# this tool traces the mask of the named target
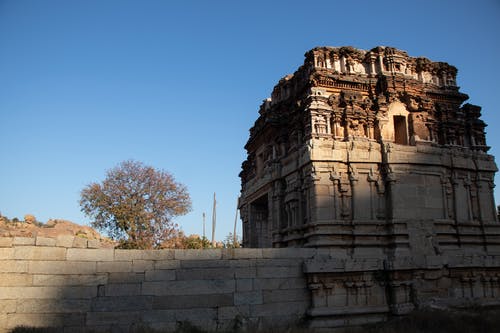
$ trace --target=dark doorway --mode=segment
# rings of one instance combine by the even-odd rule
[[[250,226],[251,230],[250,241],[250,247],[258,248],[265,247],[272,247],[272,241],[270,231],[269,220],[268,195],[266,194],[251,202],[250,207]]]
[[[404,116],[394,116],[394,134],[395,142],[396,144],[407,145],[408,143],[407,130],[406,121],[406,117]]]

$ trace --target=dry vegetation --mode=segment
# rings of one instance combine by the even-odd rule
[[[415,311],[411,314],[407,316],[392,319],[386,322],[368,325],[360,327],[335,330],[330,332],[355,333],[495,333],[500,332],[500,309],[471,309],[469,310],[454,311],[438,310],[425,310]],[[236,329],[224,333],[265,333],[269,332],[276,333],[284,332],[289,333],[312,333],[315,331],[305,328],[293,327],[289,327],[284,329],[260,330],[248,329],[250,330]],[[60,332],[56,329],[44,328],[32,328],[20,327],[13,330],[12,333],[49,333]],[[211,332],[183,322],[174,333],[209,333]],[[133,333],[162,333],[163,331],[146,328],[133,329]]]

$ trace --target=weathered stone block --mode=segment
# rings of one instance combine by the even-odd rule
[[[307,285],[305,277],[301,278],[258,278],[253,280],[253,286],[254,290],[259,290],[282,289],[303,289]]]
[[[132,261],[114,261],[110,262],[98,262],[97,265],[97,272],[132,272]]]
[[[0,260],[11,259],[15,258],[14,257],[14,248],[0,248]]]
[[[87,299],[22,299],[17,301],[17,306],[16,313],[80,313],[90,311],[90,305],[91,301],[88,297]]]
[[[176,269],[181,267],[181,261],[179,260],[157,260],[159,261],[155,261],[154,268],[158,270],[167,269]],[[182,263],[186,263],[189,261],[186,261]]]
[[[62,247],[69,248],[73,247],[74,238],[75,238],[74,236],[70,235],[58,235],[56,238],[56,246],[58,247]]]
[[[37,236],[36,238],[35,245],[38,246],[55,246],[56,244],[56,239],[52,238],[44,237]]]
[[[262,278],[274,278],[299,277],[303,276],[302,267],[298,265],[294,267],[257,267],[257,277]]]
[[[23,273],[0,273],[0,286],[31,286],[33,281],[33,276],[29,274]]]
[[[222,259],[259,259],[263,258],[263,256],[262,249],[254,248],[237,248],[235,249],[223,249],[222,252]]]
[[[182,260],[184,261],[180,261],[180,267],[188,269],[191,268],[199,269],[204,268],[223,268],[234,267],[230,264],[236,260]]]
[[[176,271],[174,270],[153,270],[149,271],[145,271],[145,281],[171,281],[176,279]]]
[[[221,249],[203,249],[199,250],[193,249],[188,249],[186,250],[174,250],[174,258],[178,260],[208,260],[221,259],[222,257]]]
[[[13,238],[11,237],[1,237],[0,235],[0,248],[2,248],[7,247],[7,248],[12,246],[13,244]]]
[[[0,300],[0,314],[15,313],[16,311],[16,300]],[[0,327],[2,327],[1,325],[0,323]]]
[[[262,291],[263,301],[265,304],[269,303],[292,302],[298,301],[303,302],[307,302],[310,297],[310,293],[308,289],[304,288],[305,289],[297,289],[275,290],[266,290]]]
[[[257,267],[295,267],[302,266],[303,261],[299,258],[293,259],[280,258],[276,258],[274,259],[260,259],[254,260],[255,263]]]
[[[250,305],[250,312],[252,317],[269,317],[284,316],[295,315],[300,316],[305,313],[309,306],[309,302],[280,302],[278,303],[274,303],[255,305]]]
[[[25,313],[16,314],[7,314],[6,327],[12,329],[19,326],[36,327],[52,327],[75,326],[83,326],[85,322],[85,315],[80,313],[62,314],[41,314],[37,313],[33,314]]]
[[[240,292],[234,293],[234,305],[238,306],[241,305],[259,304],[263,304],[263,298],[262,293],[260,290],[258,291]]]
[[[119,261],[136,260],[165,260],[174,259],[174,250],[167,249],[159,250],[147,250],[119,249],[115,249],[115,260]]]
[[[91,305],[91,311],[96,312],[106,312],[129,311],[143,311],[152,309],[152,296],[115,296],[113,297],[98,297],[93,299]]]
[[[56,287],[34,286],[28,287],[24,286],[22,287],[0,287],[0,299],[48,299],[77,298],[83,299],[95,297],[97,294],[97,288],[93,287]]]
[[[239,306],[223,306],[218,308],[218,319],[221,320],[233,320],[237,317],[247,318],[250,317],[250,306],[248,305],[241,305]]]
[[[204,279],[202,280],[209,279],[229,279],[234,278],[235,272],[230,269],[226,268],[208,268],[196,269],[179,269],[175,272],[177,280],[189,280]]]
[[[75,248],[67,249],[67,260],[74,261],[114,261],[114,249],[87,249]]]
[[[256,278],[257,276],[257,268],[255,267],[243,267],[239,268],[233,268],[235,278],[238,279],[242,279],[242,278],[246,279],[251,278]]]
[[[28,272],[28,261],[22,261],[4,260],[0,260],[0,273],[9,273],[11,272],[15,273],[19,273]]]
[[[34,274],[66,274],[70,275],[79,274],[92,274],[96,272],[96,263],[94,262],[61,261],[27,261],[26,264],[30,263],[28,272]],[[1,270],[1,264],[0,267]]]
[[[238,278],[240,279],[236,279],[236,292],[244,292],[253,290],[253,279],[247,278]]]
[[[77,236],[75,237],[74,238],[72,247],[75,248],[87,248],[88,242],[88,240],[87,239],[82,237]]]
[[[115,273],[117,272],[113,273],[107,273],[109,279],[108,278],[109,283],[139,283],[145,281],[145,273],[143,272],[137,273],[139,272],[123,272]]]
[[[122,283],[118,284],[112,283],[114,284],[109,284],[105,285],[105,296],[123,296],[140,295],[141,293],[141,284],[139,283],[126,283],[128,284]]]
[[[142,295],[154,295],[158,296],[171,295],[193,295],[216,294],[220,294],[231,293],[235,291],[235,280],[192,280],[188,281],[176,281],[154,282],[144,282],[142,286]]]
[[[153,302],[153,310],[180,309],[207,308],[214,308],[222,306],[228,306],[233,304],[233,293],[227,294],[210,294],[201,296],[195,295],[186,295],[164,296],[160,296],[154,297]]]
[[[31,237],[14,237],[12,243],[13,246],[27,246],[31,245],[34,246],[35,244],[35,238]]]
[[[42,247],[26,246],[20,247],[14,248],[14,259],[21,260],[42,260],[46,261],[55,260],[66,260],[66,248],[48,247]]]
[[[95,239],[89,239],[87,243],[87,248],[92,249],[97,249],[102,248],[102,244],[99,240]]]
[[[305,273],[320,273],[335,272],[339,272],[344,271],[345,267],[345,261],[340,259],[328,258],[321,258],[317,259],[306,260],[304,263],[304,267],[303,269]]]
[[[175,316],[176,310],[151,310],[153,311],[148,311],[142,314],[142,321],[148,324],[153,323],[160,323],[171,322],[176,323],[176,318]]]
[[[262,248],[262,258],[278,259],[287,258],[293,259],[302,258],[304,259],[308,258],[312,258],[317,254],[317,250],[313,248]]]
[[[85,326],[102,326],[107,327],[118,324],[129,325],[135,323],[140,322],[141,316],[141,311],[117,311],[113,312],[87,312],[86,317]]]
[[[95,286],[107,283],[108,279],[107,274],[74,275],[70,275],[34,274],[33,277],[33,285],[38,286]]]
[[[216,329],[217,310],[213,308],[199,308],[197,309],[181,309],[175,311],[175,317],[176,321],[181,322],[188,322],[193,325],[201,329],[202,328],[206,330],[212,331]]]
[[[132,263],[132,270],[135,272],[144,272],[148,270],[153,270],[154,268],[155,262],[152,260],[143,260],[137,259],[139,260],[133,260]]]

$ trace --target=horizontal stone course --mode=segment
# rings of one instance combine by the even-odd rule
[[[49,261],[53,260],[62,261],[66,259],[66,248],[49,247],[29,246],[25,246],[23,247],[18,247],[14,249],[14,255],[13,259],[20,260],[40,260]]]
[[[145,281],[171,281],[176,279],[176,271],[174,270],[149,270],[145,272]]]
[[[31,286],[33,282],[33,275],[24,273],[0,273],[0,287],[22,286]]]
[[[63,287],[30,286],[16,287],[9,286],[11,287],[0,287],[0,299],[70,299],[75,298],[79,299],[90,298],[97,296],[97,288],[91,287],[83,287],[79,286]]]
[[[115,272],[107,273],[105,272],[101,274],[105,274],[108,278],[108,282],[111,283],[137,283],[145,281],[145,273],[141,272]]]
[[[198,250],[193,248],[192,250],[188,249],[189,250],[174,250],[174,255],[175,259],[182,260],[212,260],[221,259],[222,257],[221,249],[202,249]]]
[[[160,296],[169,295],[194,295],[217,294],[231,293],[235,291],[235,280],[192,280],[188,281],[172,281],[150,282],[144,282],[142,285],[142,295],[148,295]]]
[[[90,297],[86,299],[48,299],[50,300],[42,299],[22,299],[17,301],[16,313],[76,313],[90,311],[90,306],[91,302]]]
[[[85,324],[88,326],[110,326],[120,324],[126,325],[130,325],[135,323],[140,322],[141,316],[141,311],[111,311],[107,312],[101,311],[94,312],[86,312],[86,320]]]
[[[72,248],[67,250],[67,259],[73,261],[114,261],[114,249],[84,249]]]
[[[34,246],[36,242],[36,238],[30,237],[14,237],[12,241],[12,245],[15,246],[30,246],[28,245]]]
[[[158,296],[154,297],[152,305],[155,310],[195,308],[213,308],[223,306],[228,306],[233,305],[233,293],[227,293],[225,294],[221,294],[205,295],[201,296],[197,295],[186,295],[164,296]]]
[[[29,327],[68,327],[72,326],[81,327],[85,325],[85,313],[69,313],[60,314],[38,313],[16,313],[14,314],[7,314],[5,322],[6,323],[5,327],[9,329],[13,329],[21,325]]]
[[[108,281],[108,274],[80,274],[68,275],[46,274],[34,274],[33,277],[33,285],[38,286],[94,286],[102,284],[106,284]]]
[[[132,272],[132,261],[111,261],[109,262],[97,262],[97,272]]]
[[[105,285],[105,296],[124,296],[141,295],[141,284],[139,283],[110,283]]]
[[[91,311],[96,312],[102,312],[125,311],[138,311],[151,310],[153,305],[152,296],[130,296],[101,297],[94,298],[91,302]]]
[[[70,275],[77,274],[92,274],[96,273],[96,262],[74,261],[30,261],[25,263],[28,264],[29,262],[29,273],[38,274],[66,274]]]
[[[0,273],[19,273],[28,272],[28,266],[29,262],[27,261],[2,260],[0,260]]]
[[[117,261],[140,260],[167,260],[174,259],[174,250],[167,249],[163,250],[141,250],[115,249],[114,254],[114,259]]]

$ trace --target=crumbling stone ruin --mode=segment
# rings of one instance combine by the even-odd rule
[[[240,209],[243,223],[243,246],[248,247],[301,247],[330,249],[331,256],[306,262],[304,268],[312,295],[312,305],[308,313],[319,327],[337,326],[388,314],[401,314],[423,305],[466,306],[472,304],[500,304],[500,230],[493,195],[493,178],[497,168],[485,142],[485,123],[480,119],[481,107],[465,103],[468,98],[456,84],[457,69],[449,64],[409,56],[406,52],[390,47],[376,47],[368,51],[347,47],[316,47],[305,54],[305,62],[296,72],[281,79],[268,99],[264,100],[246,146],[248,157],[242,164]]]

